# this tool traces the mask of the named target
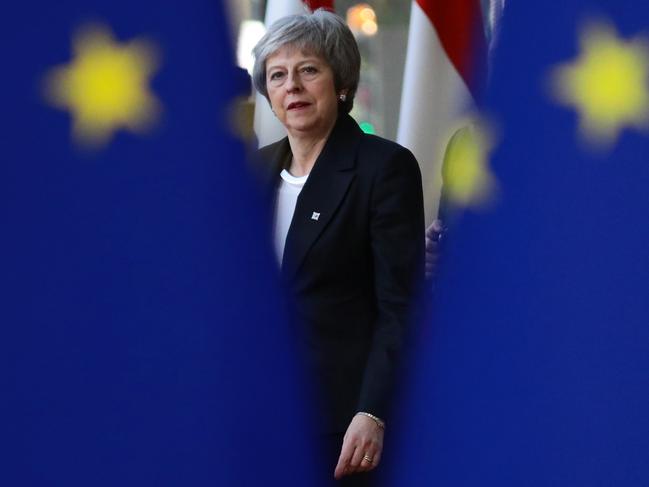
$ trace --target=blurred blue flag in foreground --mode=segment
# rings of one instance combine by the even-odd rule
[[[449,234],[433,315],[417,357],[401,413],[388,486],[635,486],[649,486],[649,186],[649,4],[631,0],[566,2],[509,2],[506,10],[486,109],[499,135],[487,164],[498,189],[487,206],[466,209]]]
[[[311,455],[304,440],[305,410],[295,394],[298,387],[285,317],[274,277],[272,254],[265,244],[268,223],[246,171],[242,145],[228,131],[228,109],[238,92],[223,4],[213,1],[14,2],[5,7],[2,20],[2,125],[0,133],[0,300],[2,384],[0,443],[2,447],[0,486],[159,486],[310,485]]]

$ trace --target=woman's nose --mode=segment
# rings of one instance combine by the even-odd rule
[[[286,88],[288,92],[292,92],[299,91],[301,88],[301,81],[298,73],[289,73],[288,77],[287,82]]]

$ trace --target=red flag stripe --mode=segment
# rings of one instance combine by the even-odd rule
[[[481,84],[480,75],[485,62],[485,42],[481,9],[479,0],[415,0],[431,22],[447,55],[472,92]]]
[[[306,5],[308,6],[311,11],[315,11],[319,8],[323,8],[333,12],[334,10],[334,0],[303,0]]]

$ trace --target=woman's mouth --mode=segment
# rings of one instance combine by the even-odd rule
[[[288,105],[287,110],[298,110],[306,107],[310,105],[310,103],[304,102],[293,102]]]

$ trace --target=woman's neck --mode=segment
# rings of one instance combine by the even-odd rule
[[[309,174],[313,168],[318,157],[322,151],[333,126],[324,135],[316,136],[305,136],[298,134],[289,134],[288,137],[293,157],[288,171],[294,176],[299,177]]]

